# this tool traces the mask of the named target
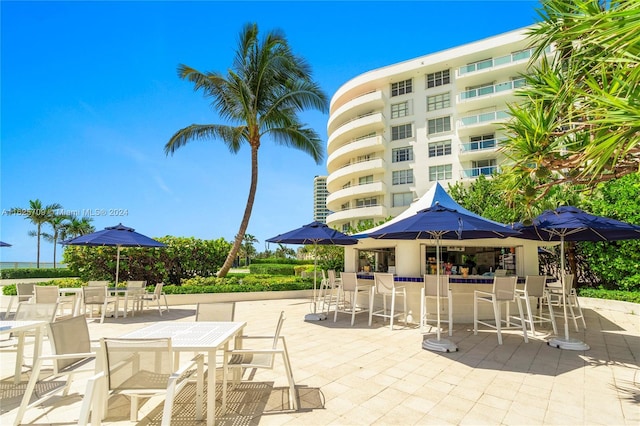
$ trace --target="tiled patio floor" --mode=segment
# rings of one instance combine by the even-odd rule
[[[422,336],[416,328],[399,326],[393,332],[378,319],[369,329],[365,314],[356,317],[356,325],[350,328],[348,315],[339,315],[338,321],[304,322],[304,315],[309,312],[309,302],[302,299],[238,302],[235,318],[247,321],[246,334],[272,334],[279,312],[283,309],[287,315],[283,330],[289,350],[301,408],[296,413],[289,410],[283,365],[277,363],[274,371],[258,370],[252,382],[244,382],[231,393],[228,412],[216,418],[219,425],[411,425],[434,424],[575,425],[579,424],[640,425],[640,316],[616,311],[585,309],[587,331],[571,334],[592,346],[586,353],[550,348],[542,337],[525,344],[517,332],[505,332],[503,346],[498,346],[495,333],[484,331],[474,337],[471,324],[456,324],[452,339],[458,346],[459,352],[447,354],[422,350]],[[133,318],[106,319],[104,325],[88,319],[92,340],[104,336],[117,336],[159,320],[194,321],[195,306],[177,306],[160,318],[157,311],[150,310]],[[68,425],[77,423],[84,383],[81,376],[69,395],[26,412],[25,423],[38,425]],[[15,360],[12,353],[2,353],[2,393],[0,425],[12,425],[24,385],[14,386],[11,377]],[[193,388],[187,387],[180,395],[174,409],[174,425],[205,424],[194,421]],[[112,397],[106,425],[128,424],[128,401]],[[142,406],[140,425],[160,424],[162,399],[152,399]]]

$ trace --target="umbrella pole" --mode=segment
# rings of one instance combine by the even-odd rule
[[[313,313],[308,314],[304,317],[306,321],[317,321],[324,320],[328,317],[323,313],[316,313],[317,303],[316,291],[317,285],[317,244],[318,243],[314,242],[314,277],[313,300]]]
[[[440,256],[440,235],[436,235],[436,258],[437,268],[436,275],[436,292],[437,322],[437,340],[431,339],[424,340],[422,344],[423,349],[445,352],[454,352],[458,350],[458,347],[452,342],[447,339],[441,339],[440,320],[440,285],[441,287],[440,278],[440,265],[441,261]],[[450,323],[448,327],[452,327]]]
[[[564,338],[558,337],[553,338],[548,341],[548,345],[561,349],[581,351],[589,350],[591,348],[587,344],[576,338],[571,338],[569,335],[569,329],[567,307],[568,298],[566,294],[565,266],[564,245],[564,234],[561,234],[560,245],[560,265],[562,297],[564,320]]]
[[[119,269],[120,253],[121,247],[119,244],[117,247],[117,259],[115,279],[115,287],[117,287],[119,280]]]

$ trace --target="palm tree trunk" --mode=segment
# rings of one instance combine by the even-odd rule
[[[216,275],[219,277],[225,277],[230,269],[242,244],[248,226],[252,211],[257,187],[258,177],[258,157],[259,139],[257,143],[251,143],[251,171],[252,169],[251,178],[250,189],[247,202],[241,224],[238,232],[235,237],[234,243],[223,265]]]
[[[41,232],[41,226],[42,225],[38,224],[37,229],[37,268],[41,267],[40,266],[40,252]]]

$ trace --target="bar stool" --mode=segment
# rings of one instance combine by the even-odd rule
[[[553,309],[553,305],[549,301],[549,295],[546,286],[546,281],[547,277],[543,275],[528,275],[526,277],[523,290],[516,288],[516,293],[519,298],[525,302],[525,306],[527,313],[525,321],[531,330],[532,336],[535,336],[535,323],[541,323],[548,322],[552,324],[553,329],[553,333],[557,335],[557,328]],[[533,314],[531,306],[530,298],[534,298],[537,303],[537,314]],[[549,312],[547,317],[544,314],[544,305],[546,304]]]
[[[375,286],[370,296],[369,317],[369,327],[372,323],[372,316],[374,315],[390,319],[390,329],[393,329],[394,318],[403,314],[405,315],[405,327],[407,323],[406,315],[407,311],[406,288],[403,286],[397,286],[394,279],[394,275],[389,273],[374,273],[374,278]],[[374,311],[375,294],[382,295],[383,303],[383,308],[380,310]],[[397,297],[402,297],[404,310],[403,312],[395,312],[395,302]],[[391,295],[391,303],[389,311],[387,308],[387,297]]]
[[[435,275],[424,275],[424,284],[421,290],[421,303],[420,326],[420,331],[424,333],[424,328],[428,326],[429,322],[436,322],[437,318],[428,318],[436,314],[428,312],[427,302],[431,299],[437,301],[438,293],[437,285],[438,277]],[[443,299],[446,299],[447,303],[448,320],[441,319],[440,322],[444,322],[448,324],[448,335],[452,337],[453,323],[453,306],[452,293],[449,282],[449,275],[440,275],[440,308],[444,310]]]

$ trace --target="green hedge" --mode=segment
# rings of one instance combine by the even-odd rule
[[[305,290],[313,288],[313,280],[290,275],[284,276],[233,274],[234,276],[224,278],[210,277],[199,277],[183,280],[181,286],[169,285],[164,286],[163,289],[166,294],[188,294],[211,293],[246,292],[275,291]],[[61,287],[78,288],[87,284],[82,279],[74,278],[53,280],[36,283],[36,285],[57,285]],[[7,296],[16,295],[16,285],[3,286],[3,294]],[[150,284],[146,288],[148,292],[153,292],[155,286]],[[119,286],[125,287],[127,282],[120,282]]]
[[[73,277],[78,275],[68,268],[20,268],[18,269],[4,269],[0,271],[0,278],[2,279],[45,278]]]
[[[281,275],[295,275],[295,270],[293,264],[251,264],[249,268],[251,274],[258,274]]]
[[[630,302],[635,303],[640,303],[640,291],[609,290],[604,289],[600,288],[599,289],[591,288],[579,288],[578,291],[580,297],[586,297],[602,299],[614,300]]]
[[[310,264],[309,260],[302,260],[290,258],[259,258],[261,259],[255,258],[257,259],[251,259],[251,264],[284,264],[299,265]]]

